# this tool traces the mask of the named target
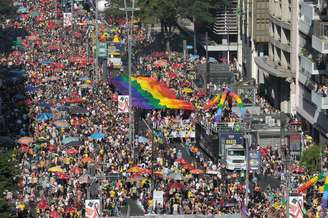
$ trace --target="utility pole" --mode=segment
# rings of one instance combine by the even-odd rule
[[[198,54],[197,53],[197,45],[196,30],[196,21],[195,17],[193,17],[194,31],[194,35],[193,39],[194,43],[193,41],[194,47],[194,55]]]
[[[95,52],[96,56],[94,64],[95,74],[96,83],[98,83],[98,76],[99,72],[97,71],[99,71],[98,66],[98,61],[99,39],[98,40],[99,34],[99,26],[98,21],[99,15],[98,4],[98,0],[96,0],[96,22],[95,26],[96,30],[95,29],[96,33],[95,35],[96,45]]]
[[[205,39],[206,41],[206,70],[204,80],[204,86],[206,93],[207,91],[208,76],[209,74],[209,64],[208,57],[209,59],[208,54],[208,32],[206,31]]]
[[[131,147],[131,149],[133,160],[135,155],[134,150],[134,132],[133,130],[134,126],[133,122],[134,122],[133,116],[132,101],[131,80],[132,72],[132,49],[133,33],[133,29],[134,11],[137,11],[141,9],[139,8],[135,8],[135,0],[132,0],[132,7],[127,7],[127,3],[126,0],[124,0],[124,8],[120,8],[121,11],[125,11],[128,24],[128,79],[129,87],[128,85],[129,93],[129,144]],[[128,19],[128,12],[131,12],[131,16],[130,21]]]

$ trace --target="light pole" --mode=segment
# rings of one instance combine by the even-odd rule
[[[134,141],[133,136],[134,138],[133,127],[134,129],[133,123],[133,119],[132,100],[131,78],[132,74],[132,51],[133,31],[133,27],[134,11],[137,11],[141,9],[139,8],[135,8],[135,0],[132,0],[132,7],[127,7],[127,5],[126,0],[124,0],[124,8],[120,8],[121,11],[125,11],[128,24],[128,80],[129,86],[128,84],[129,100],[129,143],[131,147],[132,156],[134,160]],[[131,12],[131,17],[130,22],[128,19],[128,12]]]

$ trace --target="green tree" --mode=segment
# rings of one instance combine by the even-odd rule
[[[315,145],[313,145],[307,149],[302,153],[301,159],[301,163],[304,167],[305,165],[309,171],[312,172],[318,171],[320,167],[320,152],[321,146]]]
[[[11,1],[7,0],[0,0],[0,17],[8,16],[9,15],[13,15],[15,12],[15,6],[14,8],[11,4]]]
[[[196,22],[211,24],[215,21],[215,10],[217,7],[218,1],[214,0],[182,0],[180,1],[179,10],[179,16],[191,19],[195,19]]]
[[[6,191],[14,191],[15,189],[14,177],[18,175],[18,171],[14,164],[10,161],[13,151],[9,151],[4,153],[0,153],[0,204],[0,217],[10,217],[10,210],[9,212],[10,207],[9,206],[5,200],[3,194]]]

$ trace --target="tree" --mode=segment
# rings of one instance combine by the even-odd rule
[[[211,24],[215,21],[215,10],[217,7],[217,1],[213,0],[182,0],[180,1],[179,14],[182,18],[183,17],[191,19],[195,19],[196,22]]]
[[[14,8],[11,4],[11,1],[7,0],[0,0],[0,13],[1,17],[6,16],[13,15],[15,11],[15,6]]]
[[[319,170],[320,164],[320,152],[321,146],[315,145],[313,145],[310,147],[302,153],[301,160],[301,164],[307,167],[307,168],[310,172],[314,172],[318,170]]]
[[[10,214],[10,208],[9,206],[3,197],[3,193],[6,191],[14,191],[15,189],[14,177],[18,175],[18,171],[13,164],[8,160],[10,160],[12,155],[12,151],[9,151],[4,153],[0,153],[0,196],[1,194],[0,201],[0,217],[11,217]]]

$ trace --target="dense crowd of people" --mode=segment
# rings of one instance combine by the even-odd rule
[[[85,200],[93,198],[102,199],[102,217],[119,216],[128,199],[138,200],[146,214],[182,214],[217,215],[242,212],[251,217],[284,217],[284,186],[263,190],[258,181],[259,176],[271,176],[278,177],[283,174],[283,166],[282,157],[275,150],[261,150],[262,156],[262,173],[251,172],[250,200],[248,208],[244,207],[245,187],[245,172],[227,172],[223,164],[214,162],[201,152],[195,143],[195,122],[214,123],[215,110],[203,111],[203,106],[218,93],[222,91],[226,85],[212,87],[209,96],[207,90],[197,89],[194,83],[196,79],[196,65],[206,63],[204,59],[183,58],[179,53],[156,52],[149,55],[139,57],[135,74],[150,77],[163,83],[176,91],[177,98],[183,98],[193,104],[195,111],[170,110],[154,110],[143,114],[146,121],[157,134],[147,131],[135,139],[133,145],[128,144],[128,114],[118,113],[117,106],[117,92],[106,76],[94,77],[93,60],[89,56],[90,43],[87,24],[95,24],[93,14],[80,8],[75,10],[73,24],[68,27],[63,27],[62,9],[59,2],[44,0],[32,0],[20,3],[28,10],[16,19],[9,19],[1,25],[5,27],[13,27],[25,29],[29,34],[16,43],[16,49],[9,54],[0,55],[0,63],[6,78],[2,78],[0,107],[2,115],[0,122],[8,134],[19,135],[12,161],[22,172],[15,178],[18,187],[17,192],[6,192],[5,197],[9,204],[16,208],[15,213],[17,217],[85,217]],[[114,25],[109,28],[112,35],[119,35],[123,42],[127,39],[124,25]],[[136,31],[139,42],[136,46],[142,48],[143,41],[147,39],[145,31],[141,29]],[[261,97],[255,102],[261,105],[266,114],[274,111]],[[153,200],[153,190],[163,191],[163,201]],[[234,122],[239,118],[235,115],[223,118],[227,122]],[[299,184],[307,180],[308,176],[301,178],[295,176]],[[116,180],[107,175],[119,174]],[[99,73],[103,75],[103,67]]]

